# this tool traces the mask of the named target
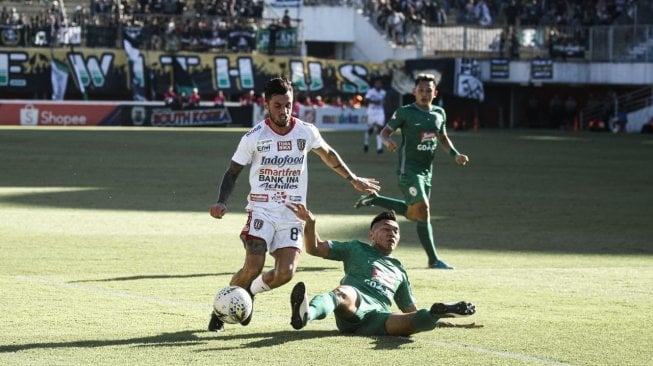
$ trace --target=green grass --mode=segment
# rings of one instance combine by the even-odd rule
[[[253,320],[249,327],[229,326],[223,334],[205,332],[212,297],[242,264],[244,250],[236,237],[245,221],[244,200],[248,188],[245,174],[239,180],[226,217],[220,222],[209,217],[208,208],[216,196],[218,183],[244,129],[94,129],[0,128],[0,312],[0,365],[191,365],[334,365],[375,364],[428,365],[646,365],[653,359],[653,225],[653,139],[641,135],[573,134],[545,131],[489,131],[451,134],[458,149],[470,155],[470,167],[458,168],[444,152],[437,155],[431,202],[439,254],[457,267],[454,271],[429,271],[412,223],[401,219],[402,242],[396,254],[406,265],[420,306],[426,307],[435,301],[469,300],[477,304],[477,314],[468,319],[484,325],[481,329],[440,329],[408,338],[340,336],[331,316],[295,332],[289,325],[289,292],[293,282],[305,280],[310,295],[330,291],[342,276],[341,264],[305,255],[291,284],[258,296]],[[335,239],[366,238],[368,224],[376,208],[352,209],[357,193],[312,155],[308,205],[317,215],[321,237]],[[362,133],[324,132],[326,138],[359,175],[379,178],[385,195],[399,197],[394,174],[395,154],[362,154]]]

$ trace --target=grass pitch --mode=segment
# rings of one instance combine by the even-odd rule
[[[218,221],[208,216],[208,207],[216,198],[217,186],[244,129],[92,129],[0,128],[0,312],[0,364],[13,365],[248,365],[370,365],[375,364],[428,365],[646,365],[653,359],[653,230],[650,223],[653,200],[653,139],[640,135],[573,134],[545,131],[483,131],[479,133],[452,133],[457,148],[471,157],[468,168],[457,167],[442,151],[436,157],[431,205],[439,254],[457,268],[453,271],[429,270],[412,223],[401,219],[402,242],[396,253],[408,269],[418,302],[424,308],[436,301],[468,300],[477,304],[477,314],[465,320],[484,324],[480,329],[439,329],[407,338],[342,336],[337,333],[332,315],[297,332],[289,326],[289,292],[295,281],[305,281],[310,295],[331,290],[342,276],[341,264],[305,255],[291,284],[258,296],[251,326],[228,326],[225,333],[205,332],[212,298],[242,264],[243,250],[237,236],[245,220],[246,174],[240,177],[225,219]],[[333,239],[365,238],[369,222],[378,208],[351,208],[359,194],[312,155],[310,164],[309,207],[317,214],[320,236]],[[379,178],[384,195],[399,197],[394,170],[395,154],[362,154],[362,133],[324,132],[325,137],[358,175]]]

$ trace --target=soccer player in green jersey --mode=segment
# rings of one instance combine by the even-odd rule
[[[446,132],[446,114],[443,108],[431,104],[437,95],[437,82],[433,74],[421,74],[416,77],[413,92],[416,99],[414,103],[398,108],[381,133],[382,141],[389,151],[397,151],[399,160],[397,171],[399,185],[405,200],[400,200],[375,194],[364,195],[354,204],[355,209],[364,206],[378,206],[396,211],[417,224],[417,233],[422,246],[428,255],[428,264],[430,268],[445,269],[454,269],[437,255],[430,216],[429,199],[431,191],[432,163],[438,144],[451,155],[457,164],[464,166],[469,162],[468,156],[460,153],[455,149]],[[391,136],[397,129],[401,129],[401,143],[399,148]]]
[[[393,211],[384,211],[372,220],[368,235],[372,245],[356,240],[347,242],[327,241],[321,240],[316,231],[316,218],[302,203],[291,203],[287,206],[305,223],[304,232],[304,247],[308,254],[332,260],[342,261],[344,265],[345,275],[334,290],[314,297],[308,302],[305,284],[298,281],[291,293],[291,305],[292,309],[291,324],[295,329],[302,329],[310,320],[323,319],[332,312],[335,314],[336,324],[341,333],[364,335],[388,335],[405,336],[424,331],[428,331],[438,327],[458,327],[475,328],[481,325],[469,324],[454,324],[440,319],[475,314],[475,306],[471,303],[463,301],[449,304],[441,303],[434,303],[430,309],[418,309],[406,271],[400,261],[391,255],[400,241],[400,230]],[[391,312],[393,300],[402,312]]]

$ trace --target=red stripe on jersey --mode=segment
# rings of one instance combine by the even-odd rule
[[[272,131],[281,136],[284,136],[291,132],[296,124],[296,118],[291,116],[290,119],[290,129],[284,133],[280,133],[275,130],[271,125],[272,123],[268,116],[265,120],[265,123]]]

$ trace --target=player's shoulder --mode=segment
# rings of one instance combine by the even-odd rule
[[[401,271],[406,274],[407,274],[407,272],[401,261],[397,258],[393,256],[388,256],[387,259],[391,262]]]
[[[254,126],[247,132],[246,132],[244,136],[245,138],[249,138],[255,135],[256,135],[260,134],[263,129],[265,125],[265,121],[261,121]]]
[[[371,246],[362,242],[358,240],[354,239],[349,241],[331,240],[329,242],[332,247],[338,247],[338,249],[351,251],[358,250],[364,250],[372,247]]]
[[[293,129],[300,132],[307,132],[313,135],[320,135],[319,130],[315,124],[309,122],[303,121],[297,118],[295,118],[295,125]]]
[[[399,107],[395,110],[394,114],[398,116],[401,116],[406,115],[412,113],[417,110],[417,107],[413,104],[415,103],[411,103]]]
[[[445,112],[444,108],[441,107],[436,105],[432,105],[431,108],[431,112],[434,112],[440,114],[445,114]]]
[[[295,122],[296,126],[298,126],[301,128],[308,128],[312,129],[317,127],[313,124],[294,117]]]

